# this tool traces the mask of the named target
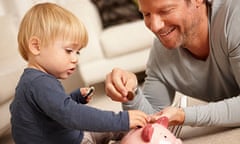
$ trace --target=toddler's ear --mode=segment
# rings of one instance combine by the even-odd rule
[[[29,51],[34,55],[39,55],[40,51],[40,39],[38,37],[34,36],[30,38],[29,42],[28,46],[29,44]]]

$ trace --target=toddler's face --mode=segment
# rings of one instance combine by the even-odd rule
[[[76,43],[72,41],[69,41],[55,40],[52,45],[42,48],[41,47],[39,58],[39,66],[46,72],[54,76],[59,79],[65,79],[67,78],[76,70],[78,61],[78,55],[81,48],[80,48],[79,44]]]

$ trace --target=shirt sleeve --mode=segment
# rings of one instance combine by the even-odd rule
[[[124,131],[129,130],[129,119],[128,112],[124,111],[117,113],[110,111],[106,111],[87,106],[88,105],[79,104],[75,101],[68,95],[65,92],[62,86],[59,81],[50,77],[46,76],[41,76],[34,80],[31,85],[31,90],[33,94],[33,100],[47,116],[58,122],[64,126],[69,128],[81,130],[92,131],[99,131],[97,132],[106,131]]]
[[[221,101],[214,103],[210,103],[206,105],[189,107],[184,108],[185,114],[185,120],[184,124],[194,126],[213,126],[232,127],[239,126],[240,124],[240,116],[237,114],[239,110],[240,99],[240,95],[236,97],[232,98]]]

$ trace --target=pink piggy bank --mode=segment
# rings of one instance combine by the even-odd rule
[[[166,117],[161,117],[157,122],[152,124],[148,124],[143,128],[139,128],[131,130],[122,140],[120,144],[182,144],[182,142],[181,140],[176,138],[167,128],[168,126],[168,118]]]

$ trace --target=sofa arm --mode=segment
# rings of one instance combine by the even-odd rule
[[[22,58],[21,58],[17,48],[17,33],[16,28],[14,24],[13,18],[9,15],[4,15],[6,16],[0,16],[0,21],[1,33],[2,35],[0,41],[1,52],[0,55],[0,67],[2,68],[0,72],[0,117],[1,115],[0,124],[0,135],[1,135],[10,128],[10,118],[9,105],[14,95],[16,85],[22,72],[25,65],[25,63]]]

